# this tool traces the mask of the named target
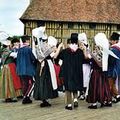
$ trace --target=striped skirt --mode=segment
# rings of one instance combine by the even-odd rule
[[[0,98],[3,99],[11,98],[15,98],[19,96],[22,96],[22,92],[21,87],[20,79],[17,75],[16,73],[15,64],[13,63],[9,63],[11,64],[4,65],[1,72],[2,72],[0,83]]]

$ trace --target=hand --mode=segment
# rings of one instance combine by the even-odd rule
[[[12,52],[10,55],[11,57],[16,58],[17,58],[17,52]]]
[[[58,47],[59,48],[65,47],[64,46],[64,44],[62,43],[60,43]]]

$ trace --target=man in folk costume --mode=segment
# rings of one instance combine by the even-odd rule
[[[14,77],[13,82],[14,82],[15,90],[19,91],[17,93],[17,98],[23,98],[22,89],[21,81],[19,76],[17,75],[18,76],[14,75],[14,72],[16,73],[17,71],[16,72],[16,67],[17,53],[20,46],[20,42],[19,39],[15,38],[13,40],[12,38],[11,45],[11,49],[12,53],[9,55],[13,56],[14,60],[14,68],[12,70],[11,74],[15,76]],[[17,79],[17,80],[16,81],[16,79]]]
[[[66,104],[65,109],[70,110],[72,110],[74,105],[74,108],[78,107],[78,103],[77,96],[78,98],[77,92],[83,90],[83,72],[82,65],[84,61],[85,56],[84,55],[84,54],[82,50],[78,48],[78,33],[72,33],[71,36],[71,44],[69,44],[69,47],[61,51],[58,57],[62,60],[63,60],[62,68],[63,67],[62,75],[65,88]],[[73,94],[73,99],[72,97]]]
[[[108,62],[108,58],[109,54],[116,58],[118,58],[114,53],[109,50],[109,44],[108,39],[107,39],[105,34],[103,33],[98,33],[94,38],[96,46],[94,51],[91,54],[92,58],[91,60],[92,64],[91,68],[92,66],[92,71],[89,84],[89,87],[87,101],[89,103],[91,103],[91,105],[87,107],[91,109],[97,109],[97,102],[101,103],[101,107],[111,107],[112,105],[112,96],[111,96],[109,83],[107,78]]]
[[[23,96],[22,104],[25,104],[32,103],[32,102],[31,98],[30,100],[31,90],[33,86],[33,78],[35,74],[36,64],[36,59],[32,52],[32,50],[29,45],[30,45],[30,37],[28,36],[22,36],[21,38],[23,43],[22,47],[18,50],[17,59],[17,73],[20,77],[22,82]]]
[[[108,78],[110,86],[111,93],[112,95],[115,99],[113,99],[113,103],[114,102],[116,103],[120,101],[120,96],[118,92],[119,89],[120,90],[120,40],[119,42],[120,35],[118,33],[114,32],[113,33],[110,37],[111,48],[110,48],[113,53],[117,56],[119,57],[119,59],[117,59],[111,56],[109,58],[109,65],[108,74]],[[116,85],[116,81],[118,78],[118,84],[117,82],[118,89],[117,89]]]

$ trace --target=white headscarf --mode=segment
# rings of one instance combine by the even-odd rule
[[[96,45],[101,47],[102,49],[102,69],[103,71],[107,71],[108,69],[108,56],[109,54],[114,57],[118,59],[119,59],[113,52],[109,50],[109,42],[105,34],[103,33],[100,33],[96,34],[94,38]]]
[[[57,39],[55,37],[51,36],[49,36],[48,39],[48,45],[50,45],[52,47],[57,45]]]
[[[40,38],[45,39],[47,39],[47,34],[45,32],[45,26],[41,26],[32,30],[32,39],[35,39],[34,38],[34,37],[37,38],[38,45],[40,46],[40,45],[42,41],[40,42],[39,38],[40,40]],[[37,58],[36,51],[35,44],[34,40],[33,40],[32,41],[32,51],[36,58]]]
[[[36,37],[39,41],[40,38],[44,39],[47,39],[47,34],[45,32],[45,26],[41,26],[32,30],[32,36]]]
[[[82,33],[78,34],[78,40],[86,45],[88,44],[87,39],[87,37],[85,33]]]
[[[7,45],[7,46],[11,44],[12,43],[8,40],[7,40],[9,36],[6,32],[2,31],[1,33],[0,31],[0,42],[5,45]]]

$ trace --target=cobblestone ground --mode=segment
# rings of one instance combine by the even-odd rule
[[[0,101],[0,120],[120,120],[120,103],[114,104],[113,103],[113,107],[99,108],[100,109],[91,110],[87,108],[88,104],[84,101],[80,101],[79,99],[79,106],[77,109],[73,109],[72,111],[65,110],[64,107],[64,97],[63,95],[58,98],[50,101],[52,105],[50,108],[40,108],[39,104],[41,103],[38,101],[34,101],[33,99],[33,103],[28,105],[22,105],[21,103],[21,99],[19,102],[15,103],[6,103],[2,101]]]

